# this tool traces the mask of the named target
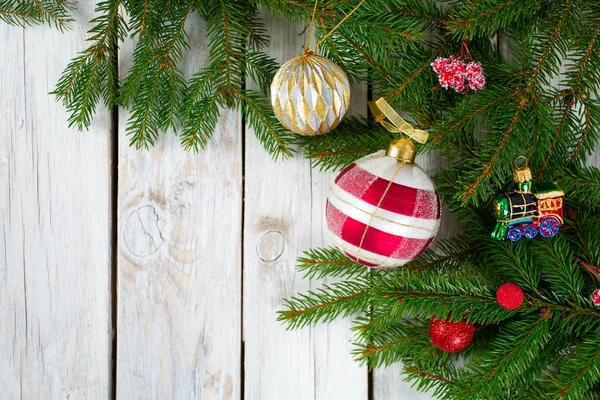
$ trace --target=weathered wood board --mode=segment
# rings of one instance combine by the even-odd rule
[[[117,399],[239,399],[241,390],[241,267],[242,189],[241,116],[225,110],[213,138],[206,149],[197,154],[185,151],[180,147],[179,138],[172,134],[161,137],[152,149],[139,151],[129,147],[125,132],[127,112],[121,111],[119,115],[119,174],[118,215],[119,219],[117,307]],[[191,46],[184,61],[185,73],[188,77],[209,62],[204,36],[205,30],[196,17],[188,21]],[[120,52],[120,70],[123,75],[131,63],[132,44],[129,40]]]
[[[110,119],[107,110],[101,110],[87,133],[68,129],[66,109],[49,94],[67,63],[83,46],[93,5],[82,1],[74,15],[78,21],[73,30],[63,33],[44,27],[19,28],[0,23],[0,162],[0,383],[2,399],[108,399],[111,392],[111,353],[112,343],[111,320],[111,182]]]
[[[314,289],[319,282],[310,283],[295,271],[296,259],[304,250],[324,244],[325,223],[324,218],[325,202],[332,174],[323,174],[311,169],[308,161],[299,157],[275,162],[265,152],[251,129],[246,128],[245,175],[244,252],[244,294],[245,398],[250,400],[283,399],[367,399],[367,371],[351,360],[351,338],[348,321],[338,321],[326,326],[320,326],[294,331],[286,331],[283,325],[276,321],[276,312],[283,309],[283,297],[288,298],[300,291]],[[266,17],[266,28],[273,34],[269,52],[280,64],[302,52],[305,41],[302,27],[294,26],[280,20]],[[366,110],[366,89],[358,86],[353,91],[355,111]]]

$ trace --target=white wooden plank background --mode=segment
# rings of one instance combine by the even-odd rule
[[[282,298],[318,286],[321,282],[307,282],[295,270],[295,258],[308,248],[330,244],[325,233],[324,204],[334,174],[311,170],[308,161],[298,158],[274,163],[236,112],[225,111],[209,147],[196,155],[182,151],[174,134],[163,136],[151,150],[138,151],[128,147],[125,132],[127,112],[120,110],[116,116],[101,108],[88,133],[67,129],[65,109],[49,95],[68,60],[83,47],[94,2],[80,2],[74,30],[63,34],[44,27],[17,28],[0,24],[0,116],[0,236],[0,385],[3,399],[230,399],[269,400],[339,399],[364,400],[427,399],[431,396],[417,392],[401,379],[399,366],[369,372],[352,361],[350,323],[345,321],[289,332],[276,321],[276,311],[282,309]],[[302,28],[268,17],[265,22],[273,37],[269,52],[281,63],[302,51]],[[195,17],[188,24],[191,46],[183,64],[188,77],[208,62],[204,25]],[[366,88],[354,85],[352,114],[366,113]],[[122,77],[131,63],[132,42],[125,42],[119,54]],[[431,173],[438,167],[439,158],[419,155],[418,163]],[[440,236],[451,235],[457,228],[446,212]],[[118,152],[113,152],[112,122],[118,122],[115,139]]]
[[[302,251],[323,244],[325,201],[331,174],[322,174],[311,170],[308,160],[300,158],[276,162],[267,156],[250,128],[246,132],[245,176],[244,289],[243,297],[244,305],[245,373],[246,398],[254,400],[271,399],[367,399],[367,370],[352,362],[349,327],[347,321],[337,321],[331,325],[288,332],[275,320],[277,311],[282,309],[282,298],[313,288],[317,283],[303,280],[295,270],[296,259]],[[303,27],[294,26],[280,20],[266,17],[267,29],[274,33],[269,51],[280,64],[301,53],[305,42]],[[353,110],[366,110],[366,87],[354,87]]]
[[[0,24],[0,218],[0,390],[2,399],[55,399],[108,398],[112,389],[111,366],[112,325],[111,320],[111,178],[110,123],[109,113],[101,108],[89,131],[82,133],[67,129],[67,112],[49,94],[68,60],[84,47],[88,21],[92,16],[92,3],[81,2],[75,15],[78,21],[74,30],[64,33],[40,27],[24,29]]]
[[[207,149],[196,155],[181,149],[179,138],[172,134],[162,137],[151,150],[139,151],[127,146],[128,139],[125,134],[127,112],[119,112],[119,215],[117,359],[117,398],[126,399],[239,399],[241,390],[241,313],[242,135],[241,116],[226,110]],[[205,31],[197,18],[188,22],[191,49],[186,53],[185,72],[189,76],[208,63],[208,54],[203,35]],[[123,74],[131,63],[132,44],[129,40],[120,51],[120,68]]]

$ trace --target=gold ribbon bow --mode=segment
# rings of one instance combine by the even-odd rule
[[[398,133],[403,133],[405,134],[417,142],[423,144],[427,142],[428,138],[428,134],[425,130],[416,129],[409,123],[402,118],[387,102],[384,98],[379,98],[378,100],[369,102],[369,107],[375,118],[375,121],[381,123],[388,131]],[[389,122],[385,120],[386,117],[389,121]]]

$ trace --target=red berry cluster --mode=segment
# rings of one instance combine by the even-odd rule
[[[446,58],[437,58],[431,65],[433,69],[438,75],[438,79],[441,86],[445,88],[452,87],[457,93],[465,93],[468,89],[477,90],[482,89],[485,84],[485,80],[481,63],[473,61],[466,63],[458,57],[454,56]]]
[[[595,306],[600,306],[600,289],[596,289],[592,294],[591,297],[593,302]]]

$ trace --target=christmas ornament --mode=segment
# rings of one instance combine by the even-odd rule
[[[508,310],[513,310],[519,308],[523,302],[524,294],[521,288],[517,285],[513,283],[505,283],[499,287],[496,293],[496,298],[499,304],[504,308]]]
[[[534,237],[539,233],[542,237],[549,238],[557,234],[563,222],[563,202],[564,192],[553,183],[544,183],[533,186],[531,171],[528,166],[525,157],[519,157],[515,162],[516,169],[514,173],[515,191],[497,195],[494,201],[495,213],[497,222],[492,233],[493,239],[502,240],[506,238],[516,242],[523,237],[530,239]],[[525,160],[520,166],[519,160]]]
[[[335,128],[343,118],[349,106],[351,94],[350,82],[344,70],[331,60],[314,54],[313,49],[325,40],[353,13],[363,4],[365,0],[361,0],[356,7],[352,10],[333,28],[313,46],[309,49],[309,43],[314,24],[318,1],[315,0],[312,16],[308,31],[304,54],[296,57],[283,64],[276,73],[271,85],[271,101],[274,113],[283,126],[292,131],[305,136],[311,136],[323,134]]]
[[[453,56],[446,58],[437,58],[431,65],[433,69],[438,75],[438,80],[441,86],[447,89],[450,87],[459,93],[465,93],[468,89],[475,90],[481,90],[485,84],[485,78],[482,66],[480,62],[473,61],[466,63],[461,57]]]
[[[401,138],[393,141],[386,152],[380,151],[360,159],[346,167],[336,178],[328,198],[326,212],[327,225],[337,245],[350,259],[367,266],[381,268],[391,268],[401,266],[417,257],[430,246],[439,228],[440,222],[440,201],[435,187],[429,176],[414,162],[416,148],[409,138]],[[372,105],[381,114],[380,105],[388,104],[382,98]],[[411,135],[422,140],[426,132],[420,131]],[[405,120],[402,129],[411,132]],[[392,121],[391,125],[400,122],[393,117]],[[382,107],[388,114],[393,109]]]
[[[591,297],[592,301],[596,307],[597,306],[600,307],[600,289],[596,289],[592,294]]]
[[[442,351],[453,353],[459,352],[465,349],[471,342],[474,336],[475,329],[474,325],[464,321],[458,322],[444,321],[446,320],[431,318],[429,329],[429,334],[431,342]]]
[[[285,128],[297,133],[309,136],[323,134],[335,128],[344,116],[349,106],[351,93],[349,80],[344,71],[332,61],[311,52],[307,52],[288,61],[277,71],[271,85],[271,102],[276,116]]]

